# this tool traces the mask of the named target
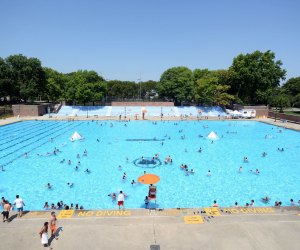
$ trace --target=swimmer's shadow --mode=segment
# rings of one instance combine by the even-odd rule
[[[49,238],[48,243],[49,246],[51,246],[52,241],[56,238],[57,240],[59,236],[61,231],[63,231],[62,227],[59,227],[56,231],[55,235],[53,235]]]
[[[18,217],[18,213],[17,213],[13,215],[8,218],[8,222],[11,222]],[[22,217],[28,213],[30,212],[28,211],[23,211],[22,216]]]

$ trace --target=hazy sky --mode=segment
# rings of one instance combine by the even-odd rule
[[[40,59],[43,65],[65,73],[81,69],[95,70],[107,79],[136,80],[141,77],[143,81],[151,79],[158,80],[163,71],[174,66],[186,66],[192,69],[198,68],[225,69],[231,65],[232,59],[240,53],[250,53],[256,50],[266,51],[271,50],[276,53],[276,59],[282,60],[283,66],[288,71],[287,78],[300,76],[300,1],[294,0],[253,0],[249,1],[235,0],[180,0],[105,0],[0,0],[0,57],[21,53],[29,57],[36,57]]]

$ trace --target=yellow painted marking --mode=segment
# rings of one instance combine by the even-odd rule
[[[58,214],[57,218],[61,219],[72,218],[73,214],[74,214],[74,210],[63,210]]]
[[[127,210],[123,211],[124,210],[102,210],[98,211],[80,211],[77,215],[77,217],[93,217],[91,216],[98,217],[104,217],[125,216],[132,216],[131,211]]]
[[[219,216],[221,215],[217,207],[209,207],[211,208],[206,208],[204,209],[207,215],[212,216]]]
[[[50,216],[50,212],[38,211],[35,211],[31,212],[27,213],[29,214],[25,214],[26,217],[31,218],[46,218]]]
[[[203,218],[200,216],[184,216],[184,222],[187,224],[202,224],[203,222]]]
[[[165,216],[178,216],[182,214],[184,212],[180,210],[176,210],[172,209],[173,210],[165,210],[157,213],[158,215]]]
[[[269,207],[259,207],[255,208],[254,207],[250,208],[227,208],[223,209],[224,213],[228,212],[234,214],[242,213],[245,214],[260,214],[269,213],[273,213],[276,211],[273,208]]]

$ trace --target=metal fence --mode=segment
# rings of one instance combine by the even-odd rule
[[[10,106],[0,106],[0,117],[12,116],[13,114],[12,107]]]

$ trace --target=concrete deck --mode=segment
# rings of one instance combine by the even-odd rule
[[[113,210],[85,211],[76,211],[71,218],[62,219],[58,211],[58,226],[63,228],[59,235],[59,239],[51,241],[51,248],[64,250],[73,249],[126,249],[135,250],[176,249],[180,250],[191,249],[224,249],[228,250],[241,249],[246,250],[254,249],[273,250],[286,249],[293,250],[299,249],[300,239],[299,235],[300,225],[299,207],[291,208],[233,208],[211,211],[215,214],[212,218],[211,213],[201,214],[201,209],[166,210],[162,211],[134,210],[117,211]],[[9,223],[0,223],[0,231],[1,249],[25,250],[46,249],[41,245],[38,233],[44,222],[49,220],[49,212],[30,212],[20,219],[16,218]],[[185,222],[186,218],[190,219],[189,224]]]
[[[89,118],[83,117],[55,117],[51,118],[46,116],[39,116],[35,117],[13,117],[4,119],[0,119],[0,126],[9,124],[22,121],[35,120],[44,120],[59,121],[68,120],[66,121],[75,120],[73,121],[81,120],[85,120],[112,121],[117,121],[120,119],[117,117],[87,117]],[[241,119],[220,119],[217,117],[208,117],[208,119],[200,119],[200,121],[217,121],[221,120],[234,121],[258,121],[263,122],[277,126],[295,130],[300,131],[300,124],[293,123],[287,122],[284,123],[278,119],[275,123],[274,119],[268,118],[257,118],[249,120]],[[182,120],[179,118],[181,117],[165,117],[162,119],[158,117],[148,117],[144,120],[156,121],[177,121]],[[199,120],[195,117],[189,117],[182,119],[184,121],[195,121]],[[140,121],[144,121],[140,119],[139,119],[137,120]],[[135,119],[131,119],[132,121]]]

